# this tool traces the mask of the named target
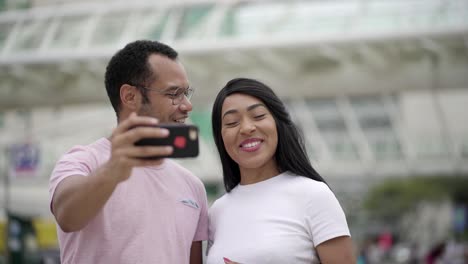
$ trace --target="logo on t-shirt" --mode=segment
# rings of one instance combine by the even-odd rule
[[[196,209],[199,209],[199,205],[194,201],[190,199],[186,199],[179,201],[183,203],[183,204]]]

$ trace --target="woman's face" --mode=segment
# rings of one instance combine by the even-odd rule
[[[270,112],[263,102],[255,97],[238,93],[227,96],[222,106],[221,117],[221,133],[225,148],[230,157],[239,165],[240,169],[276,169],[276,162],[274,158],[278,142],[278,138],[275,120]]]

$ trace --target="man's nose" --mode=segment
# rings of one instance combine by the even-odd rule
[[[188,112],[192,111],[193,106],[192,105],[192,104],[189,99],[185,96],[184,95],[183,99],[180,104],[179,107],[182,111],[186,111]]]

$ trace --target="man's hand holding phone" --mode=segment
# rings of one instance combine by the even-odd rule
[[[155,127],[158,123],[157,119],[151,117],[141,116],[137,116],[134,112],[127,119],[121,122],[113,132],[110,139],[111,143],[111,152],[109,160],[104,169],[109,170],[109,174],[114,176],[119,181],[125,181],[130,175],[133,167],[158,165],[162,163],[161,159],[149,159],[147,158],[158,156],[170,156],[173,152],[173,147],[169,145],[163,146],[136,146],[134,143],[144,138],[167,138],[169,135],[169,130],[165,128]]]
[[[169,132],[169,136],[161,138],[151,137],[141,139],[136,142],[135,141],[135,145],[143,147],[152,146],[173,146],[173,152],[168,155],[158,155],[147,157],[143,157],[143,159],[175,158],[185,158],[196,157],[199,153],[198,128],[194,125],[179,124],[175,123],[171,123],[169,124],[159,124],[154,126],[163,129],[167,129]]]

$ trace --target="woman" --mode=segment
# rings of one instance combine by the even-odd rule
[[[212,117],[213,133],[222,164],[226,194],[216,201],[210,210],[210,219],[207,264],[227,263],[280,264],[321,263],[355,263],[350,235],[345,216],[336,198],[321,176],[313,169],[305,151],[304,143],[283,104],[271,89],[264,84],[252,79],[239,78],[229,81],[219,93],[213,106]]]

